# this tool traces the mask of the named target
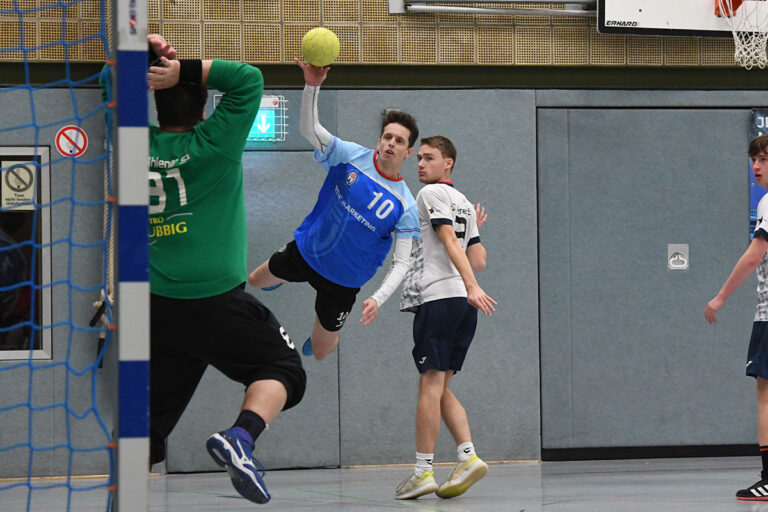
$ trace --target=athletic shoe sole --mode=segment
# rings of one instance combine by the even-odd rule
[[[261,504],[267,503],[271,497],[255,467],[249,459],[238,456],[236,451],[227,439],[217,433],[210,436],[206,444],[207,450],[215,462],[229,473],[233,485],[239,494],[250,501]],[[246,464],[250,464],[249,468]]]
[[[279,283],[274,285],[263,287],[260,289],[263,291],[271,291],[276,289],[283,285],[285,283]]]
[[[435,492],[438,487],[436,483],[434,486],[425,487],[423,488],[415,489],[409,493],[402,495],[396,496],[395,500],[396,499],[400,500],[409,499],[415,499],[421,496]]]

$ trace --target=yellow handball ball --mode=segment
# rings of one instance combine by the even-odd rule
[[[313,65],[323,67],[329,65],[337,58],[340,48],[339,40],[335,33],[323,27],[318,27],[309,31],[303,36],[301,46],[303,56],[306,61]]]

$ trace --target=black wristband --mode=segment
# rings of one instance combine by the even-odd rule
[[[178,61],[180,62],[179,82],[202,84],[202,61],[198,59],[186,60],[187,59]]]
[[[149,43],[148,52],[148,67],[150,66],[157,65],[158,62],[159,64],[159,58],[154,49],[151,43]]]

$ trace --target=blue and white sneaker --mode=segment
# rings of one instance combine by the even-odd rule
[[[311,337],[309,337],[305,342],[303,345],[302,349],[302,353],[304,356],[308,356],[308,357],[313,355],[312,343],[311,342]]]
[[[270,291],[274,290],[278,288],[284,284],[283,282],[273,285],[264,287],[261,288],[262,291]]]
[[[245,498],[253,502],[261,504],[267,503],[271,497],[263,481],[264,469],[258,460],[251,456],[254,445],[249,433],[240,427],[234,427],[209,436],[206,446],[209,453],[215,462],[229,473],[234,488]]]

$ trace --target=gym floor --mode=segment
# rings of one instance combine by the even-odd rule
[[[340,469],[282,470],[268,471],[265,481],[272,495],[272,501],[262,508],[288,512],[371,512],[397,510],[440,512],[517,512],[556,511],[582,512],[697,511],[768,512],[768,502],[740,502],[733,497],[736,490],[750,485],[759,479],[759,458],[750,457],[567,462],[530,462],[490,464],[488,475],[461,497],[445,500],[429,494],[416,500],[398,501],[393,499],[394,488],[409,474],[411,467],[372,467]],[[150,512],[221,512],[253,511],[263,507],[242,499],[234,490],[225,471],[221,473],[153,475],[150,480]],[[30,506],[26,487],[18,487],[0,492],[0,512],[62,512],[66,510],[66,490],[33,491]],[[75,494],[70,508],[78,512],[105,511],[106,501],[103,490]],[[440,465],[436,467],[437,481],[445,479],[452,468]]]

